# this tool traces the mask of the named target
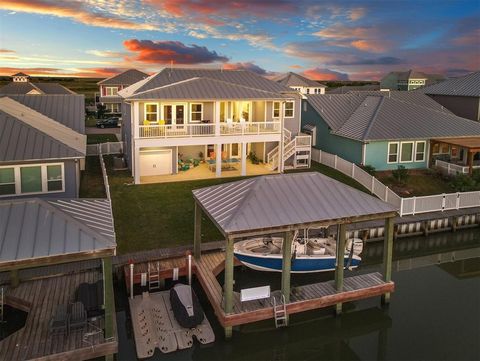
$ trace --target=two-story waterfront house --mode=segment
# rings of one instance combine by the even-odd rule
[[[106,111],[113,115],[122,114],[121,104],[122,106],[122,100],[118,93],[121,90],[148,77],[148,74],[135,69],[130,69],[96,83],[99,85],[99,91],[98,102],[106,107]]]
[[[301,95],[285,86],[248,71],[238,70],[185,69],[165,69],[119,92],[125,102],[123,135],[126,145],[125,155],[136,184],[140,183],[260,174],[283,171],[285,166],[295,167],[310,166],[310,136],[300,136]]]
[[[6,96],[0,96],[0,199],[19,197],[78,198],[80,182],[80,173],[84,166],[86,147],[84,101],[84,96],[75,94],[61,95],[14,95],[10,94]]]

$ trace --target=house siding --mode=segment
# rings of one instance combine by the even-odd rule
[[[428,155],[429,143],[427,140],[426,147],[425,160],[421,162],[407,162],[387,163],[388,151],[388,147],[389,141],[379,141],[377,142],[371,142],[366,145],[365,161],[366,165],[369,165],[375,167],[375,169],[380,171],[391,170],[395,170],[401,165],[408,169],[422,169],[427,168],[428,160]],[[422,139],[417,140],[422,142]]]
[[[133,156],[132,151],[132,141],[131,132],[132,128],[131,119],[131,105],[124,102],[122,104],[122,127],[121,129],[122,139],[124,142],[124,155],[128,168],[132,171],[132,160],[131,162]]]
[[[316,148],[320,149],[329,153],[335,154],[344,159],[359,164],[362,162],[362,142],[338,136],[331,134],[330,130],[327,124],[317,112],[308,102],[304,100],[305,104],[302,105],[302,127],[307,124],[311,124],[316,126]]]
[[[14,166],[36,164],[64,163],[64,192],[39,193],[23,195],[1,196],[0,200],[8,199],[29,198],[35,197],[36,198],[78,198],[79,194],[80,180],[80,160],[68,159],[70,160],[59,160],[39,161],[16,163],[8,162],[0,164],[2,166]]]

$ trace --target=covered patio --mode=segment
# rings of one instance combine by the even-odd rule
[[[233,290],[234,280],[234,243],[249,237],[267,235],[279,235],[283,237],[281,294],[284,298],[288,324],[288,314],[335,305],[336,314],[342,313],[342,303],[380,295],[387,304],[394,287],[391,277],[393,238],[393,220],[397,213],[397,208],[376,198],[316,172],[290,174],[269,175],[194,190],[195,215],[194,251],[198,277],[203,286],[220,322],[224,326],[227,339],[232,336],[232,326],[274,318],[274,312],[271,305],[261,303],[247,311],[238,306],[238,301]],[[292,262],[292,246],[295,232],[311,228],[325,228],[336,225],[336,253],[335,280],[330,283],[310,285],[318,291],[314,297],[308,289],[292,295],[290,281]],[[372,220],[385,220],[385,232],[383,274],[375,273],[344,279],[344,259],[347,234],[346,229],[347,224]],[[208,255],[202,256],[200,250],[202,213],[209,217],[226,239],[226,249],[223,255],[225,273],[223,286],[216,281],[215,275],[219,272],[218,262],[209,261]],[[354,279],[362,276],[366,279]]]
[[[480,169],[480,136],[476,137],[442,138],[432,139],[430,142],[430,154],[431,160],[430,164],[434,165],[449,174],[472,174],[474,169]]]
[[[73,199],[51,200],[33,198],[0,202],[0,285],[5,293],[5,304],[28,312],[25,324],[22,328],[0,341],[0,358],[10,360],[40,359],[45,360],[88,359],[104,356],[111,360],[118,349],[113,293],[112,272],[112,258],[115,254],[116,245],[110,201],[103,199]],[[74,318],[80,314],[71,310],[80,308],[83,304],[82,319]],[[80,292],[82,285],[89,285],[89,293]],[[94,287],[96,292],[92,299],[92,291]]]

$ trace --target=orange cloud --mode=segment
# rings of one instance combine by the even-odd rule
[[[146,63],[156,63],[167,64],[172,61],[176,64],[203,64],[217,62],[224,62],[229,61],[227,57],[218,54],[217,52],[208,50],[206,47],[195,45],[188,46],[178,41],[157,41],[130,39],[123,42],[126,49],[136,54],[134,60]]]
[[[137,30],[158,30],[157,26],[149,24],[135,22],[114,17],[112,17],[88,11],[81,2],[75,2],[71,1],[65,2],[50,2],[42,0],[2,0],[0,3],[0,9],[13,11],[55,16],[65,18],[70,18],[75,21],[84,24],[98,27],[124,29]]]
[[[368,40],[355,40],[357,41],[352,41],[350,44],[355,48],[362,51],[379,52],[377,53],[382,52],[386,50],[386,47],[379,42],[375,43]]]
[[[303,67],[303,66],[296,64],[292,65],[290,65],[289,68],[296,69],[302,69]]]
[[[349,80],[348,75],[348,74],[335,71],[329,69],[316,67],[317,68],[307,69],[302,73],[307,77],[313,80],[326,81],[345,80]]]
[[[12,54],[16,53],[16,51],[7,49],[0,49],[0,54],[3,53]]]

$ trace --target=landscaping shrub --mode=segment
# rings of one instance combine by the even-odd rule
[[[372,176],[375,176],[376,172],[376,170],[374,166],[369,165],[366,165],[362,166],[362,169],[368,173]]]
[[[408,169],[404,168],[406,167],[402,165],[400,165],[396,168],[398,169],[392,171],[392,175],[394,179],[398,184],[402,184],[403,185],[407,183],[409,176]]]
[[[471,176],[467,174],[459,174],[453,177],[450,184],[454,191],[461,192],[480,190],[480,170],[474,170]]]

